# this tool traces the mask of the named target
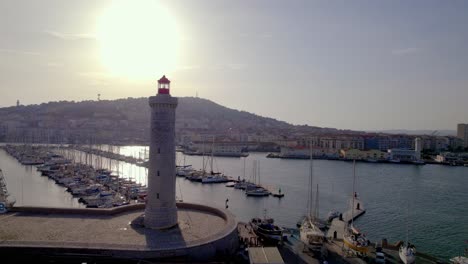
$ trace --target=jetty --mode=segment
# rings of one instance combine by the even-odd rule
[[[349,210],[343,213],[342,217],[344,222],[350,223],[354,220],[355,220],[361,216],[366,212],[365,208],[361,200],[355,194],[354,201],[354,209],[352,203],[353,203],[351,198],[350,200],[349,203]]]
[[[330,227],[327,232],[326,237],[341,240],[343,239],[344,232],[347,225],[361,216],[366,212],[364,205],[360,199],[355,194],[354,201],[354,208],[352,204],[352,199],[350,200],[349,209],[342,214],[338,218],[334,218],[331,223]]]
[[[120,154],[118,147],[115,151],[112,147],[110,150],[105,150],[101,148],[96,148],[91,146],[81,145],[69,145],[67,146],[59,146],[59,148],[80,151],[90,155],[94,155],[118,161],[126,162],[132,164],[143,167],[148,167],[148,163],[147,163],[145,158],[146,154],[143,154],[142,158],[140,153],[139,157],[128,156]]]
[[[238,222],[238,229],[239,239],[242,245],[243,244],[245,247],[262,246],[262,244],[259,238],[255,233],[252,227],[249,223],[242,222]]]

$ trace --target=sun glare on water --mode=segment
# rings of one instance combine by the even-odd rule
[[[97,37],[100,47],[102,63],[114,75],[130,79],[149,79],[173,71],[176,66],[176,59],[179,42],[178,34],[176,24],[174,18],[160,5],[156,1],[144,0],[136,1],[114,1],[104,12],[99,18],[97,25]]]

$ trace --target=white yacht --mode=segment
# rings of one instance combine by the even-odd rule
[[[399,249],[399,254],[400,258],[404,264],[408,264],[415,263],[416,254],[416,250],[414,246],[409,243],[408,243],[401,245],[401,247]]]
[[[176,169],[176,175],[179,176],[184,177],[190,174],[190,173],[194,171],[194,170],[191,165],[185,165],[183,166],[177,166]]]
[[[450,260],[452,264],[468,264],[468,257],[460,256],[456,256],[458,257],[451,258]]]
[[[201,181],[203,183],[224,183],[229,182],[229,180],[227,176],[220,174],[215,174],[211,175],[208,175],[203,177]]]
[[[344,246],[350,250],[360,253],[365,255],[369,253],[370,248],[369,241],[364,234],[357,229],[354,225],[355,198],[357,198],[357,194],[355,190],[356,173],[355,172],[355,159],[353,162],[353,193],[351,207],[351,214],[352,212],[351,220],[352,224],[348,226],[344,235],[343,236],[343,240]]]
[[[7,208],[12,207],[15,203],[16,201],[8,192],[6,184],[6,181],[3,174],[2,170],[0,168],[0,202],[3,202],[6,206]],[[2,208],[3,211],[6,208]]]
[[[308,249],[315,253],[323,253],[324,249],[325,235],[323,231],[319,229],[317,225],[314,222],[315,219],[308,216],[306,216],[301,224],[300,231],[300,239],[305,245]]]
[[[247,196],[269,196],[270,194],[270,193],[267,189],[260,187],[256,187],[258,188],[253,188],[249,190],[245,190],[247,191],[245,192]]]
[[[416,254],[416,250],[415,246],[409,243],[409,203],[407,206],[406,232],[406,243],[402,244],[399,249],[399,255],[401,260],[404,264],[408,264],[415,263]]]
[[[319,227],[316,223],[318,219],[318,185],[315,199],[315,203],[313,205],[313,192],[312,188],[313,180],[313,169],[312,148],[310,151],[310,175],[308,185],[308,214],[303,220],[300,227],[300,237],[301,241],[306,245],[304,246],[315,254],[325,254],[326,250],[324,246],[325,239],[325,235],[323,231]]]

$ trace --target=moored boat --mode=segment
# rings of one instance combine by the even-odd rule
[[[367,255],[370,250],[370,242],[364,234],[357,229],[354,225],[355,198],[357,198],[357,194],[355,191],[355,183],[356,179],[355,166],[355,161],[353,161],[353,191],[351,209],[351,224],[347,228],[346,232],[343,236],[343,242],[345,247],[361,254]]]
[[[369,250],[370,245],[369,241],[364,234],[361,233],[358,229],[353,226],[351,226],[347,231],[347,233],[343,236],[343,240],[344,244],[346,247],[362,254],[366,254],[369,253],[370,249]]]
[[[272,240],[279,241],[283,240],[283,235],[284,229],[274,224],[274,220],[270,218],[271,219],[267,219],[253,218],[250,223],[252,226],[255,233],[260,236],[266,239]]]
[[[212,174],[214,175],[209,175],[202,177],[201,182],[206,184],[207,183],[225,183],[230,181],[225,175],[217,174]]]
[[[176,175],[179,176],[184,177],[194,171],[194,170],[191,165],[185,165],[183,166],[177,166],[176,169]]]
[[[325,242],[325,235],[324,233],[317,224],[319,222],[318,213],[319,212],[318,205],[318,183],[317,188],[315,195],[315,200],[314,202],[313,183],[313,162],[312,147],[310,147],[310,163],[308,185],[308,202],[307,215],[300,224],[300,240],[304,243],[305,247],[315,255],[325,255],[327,251],[324,244]]]
[[[453,264],[468,264],[468,257],[462,256],[456,256],[458,257],[454,257],[450,259],[450,262]]]
[[[245,193],[246,193],[247,196],[255,196],[259,197],[264,196],[269,196],[270,194],[270,192],[266,189],[262,187],[255,187],[257,188],[246,189]]]
[[[16,201],[17,200],[10,196],[10,195],[7,189],[6,182],[2,171],[0,168],[0,202],[3,202],[6,206],[7,208],[12,207],[15,203]],[[3,210],[6,208],[2,208]]]
[[[339,211],[334,210],[329,212],[327,217],[327,221],[331,222],[333,219],[339,217],[340,213]]]
[[[416,254],[416,250],[414,246],[409,243],[405,244],[403,244],[399,249],[399,255],[401,260],[404,264],[408,264],[415,263]]]
[[[324,243],[325,241],[325,235],[323,231],[316,225],[314,219],[310,216],[305,217],[300,226],[300,238],[307,248],[315,254],[323,254],[325,251]]]

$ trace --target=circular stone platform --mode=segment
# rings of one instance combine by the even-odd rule
[[[237,231],[237,224],[232,214],[227,211],[197,204],[178,203],[178,226],[165,230],[154,230],[131,224],[134,220],[138,218],[145,212],[141,205],[132,205],[125,208],[120,207],[117,214],[109,215],[110,210],[102,209],[103,214],[98,213],[100,209],[64,209],[60,213],[60,209],[44,208],[25,210],[0,216],[0,248],[34,248],[44,250],[51,247],[56,253],[58,248],[62,253],[84,253],[97,251],[101,252],[105,251],[113,256],[128,258],[161,258],[185,256],[196,260],[209,259],[216,255],[233,253],[237,247],[238,240]]]

